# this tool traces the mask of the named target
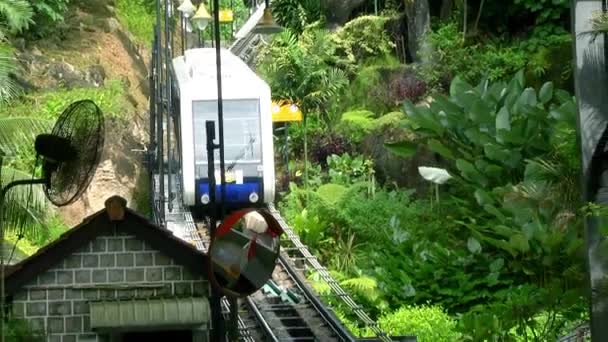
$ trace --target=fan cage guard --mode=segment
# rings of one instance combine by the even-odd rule
[[[83,194],[92,180],[96,168],[99,163],[103,149],[105,129],[103,115],[99,107],[92,100],[80,100],[69,105],[59,117],[53,129],[51,134],[68,140],[76,152],[76,157],[69,161],[53,165],[49,163],[43,163],[43,173],[46,180],[44,191],[50,202],[57,206],[63,206],[71,204]]]

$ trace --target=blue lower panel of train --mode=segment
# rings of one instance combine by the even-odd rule
[[[229,183],[225,185],[226,192],[225,199],[227,204],[256,204],[263,203],[263,183],[261,179],[252,179],[246,180],[241,184]],[[196,203],[204,205],[208,204],[210,191],[207,179],[197,180],[196,193]],[[221,185],[217,183],[216,190],[216,200],[221,202]]]

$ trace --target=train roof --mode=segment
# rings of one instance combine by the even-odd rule
[[[217,85],[216,80],[216,52],[215,48],[200,48],[187,50],[184,56],[180,56],[173,59],[173,65],[174,71],[180,90],[182,91],[190,87],[194,87],[198,90],[215,93]],[[269,91],[269,85],[262,79],[242,60],[227,49],[221,49],[222,74],[223,90],[226,86],[237,87],[243,89],[258,89],[258,91]]]

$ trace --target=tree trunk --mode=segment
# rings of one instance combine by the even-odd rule
[[[443,0],[441,5],[440,12],[440,19],[443,20],[448,20],[451,15],[453,10],[454,4],[454,0]]]
[[[430,13],[428,0],[404,0],[407,19],[408,41],[408,48],[414,62],[419,62],[428,57],[429,47],[427,43],[425,43],[425,36],[430,30]]]

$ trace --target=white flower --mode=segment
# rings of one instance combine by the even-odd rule
[[[417,168],[421,176],[426,180],[432,182],[436,184],[443,184],[453,177],[444,169],[431,167],[426,167],[422,166]]]

